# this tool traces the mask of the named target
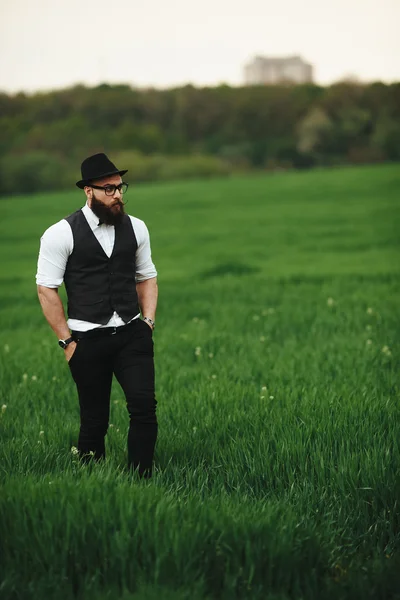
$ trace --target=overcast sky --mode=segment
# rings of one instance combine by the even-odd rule
[[[400,0],[201,0],[197,2],[184,0],[0,0],[0,89],[7,91],[50,89],[64,87],[76,83],[123,82],[131,85],[163,87],[191,82],[196,85],[214,85],[224,82],[236,85],[243,81],[243,65],[255,55],[280,56],[299,54],[314,65],[315,78],[318,83],[327,84],[349,75],[355,75],[362,80],[400,81]]]

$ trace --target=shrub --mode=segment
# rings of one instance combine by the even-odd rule
[[[0,190],[2,194],[27,193],[56,189],[63,186],[64,170],[64,162],[59,157],[40,151],[35,151],[19,155],[8,155],[1,160],[0,165]]]
[[[127,168],[129,172],[126,178],[132,181],[140,182],[149,181],[200,178],[229,175],[232,169],[227,162],[221,159],[216,157],[200,155],[188,156],[165,156],[159,155],[145,156],[133,151],[131,152],[124,152],[113,155],[112,160],[121,168]]]
[[[36,151],[18,155],[8,155],[0,161],[0,194],[31,193],[56,189],[72,189],[76,181],[80,178],[79,165],[71,161],[64,161],[60,157],[41,151]],[[127,181],[134,182],[144,182],[196,178],[204,178],[229,175],[233,167],[227,162],[217,157],[200,155],[188,156],[164,156],[160,155],[146,156],[134,151],[116,153],[110,153],[110,157],[119,168],[128,169]]]

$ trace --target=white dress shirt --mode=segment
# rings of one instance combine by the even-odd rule
[[[72,229],[67,221],[63,219],[46,230],[41,239],[36,278],[36,284],[53,289],[61,286],[63,282],[68,259],[73,250],[74,244]],[[141,282],[157,276],[157,272],[152,261],[149,234],[147,227],[143,221],[135,217],[129,215],[138,245],[136,253],[136,282]],[[115,238],[115,230],[114,226],[103,224],[99,226],[99,220],[87,204],[81,209],[93,233],[108,257],[110,257],[113,249]],[[71,330],[80,331],[86,331],[99,327],[114,327],[126,325],[120,316],[115,311],[107,325],[74,319],[68,319],[67,324]],[[133,318],[139,318],[140,313]]]

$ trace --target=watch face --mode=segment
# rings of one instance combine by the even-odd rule
[[[59,340],[58,343],[61,348],[64,349],[68,346],[67,345],[64,340]]]

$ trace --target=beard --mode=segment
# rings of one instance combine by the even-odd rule
[[[114,201],[112,205],[108,206],[98,199],[96,197],[94,193],[93,194],[91,204],[91,209],[101,222],[107,225],[111,225],[115,226],[121,223],[125,214],[124,205],[121,201],[118,200]]]

